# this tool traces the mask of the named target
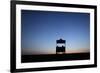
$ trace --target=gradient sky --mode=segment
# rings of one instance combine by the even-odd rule
[[[74,53],[85,52],[89,52],[90,50],[90,14],[88,13],[83,13],[67,12],[59,12],[47,11],[43,11],[21,10],[21,42],[22,54],[25,55],[42,54],[55,54],[56,52],[56,40],[61,38],[65,40],[66,40],[66,53]]]

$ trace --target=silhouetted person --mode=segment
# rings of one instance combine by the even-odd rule
[[[63,53],[61,54],[65,54],[65,46],[61,45],[63,46],[58,46],[58,44],[66,44],[66,41],[61,39],[57,40],[56,41],[56,54]]]

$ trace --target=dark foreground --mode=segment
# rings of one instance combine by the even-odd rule
[[[21,60],[22,63],[31,62],[41,62],[54,61],[67,61],[71,60],[69,61],[74,60],[85,60],[90,59],[90,53],[77,53],[73,54],[56,54],[42,55],[22,55]]]

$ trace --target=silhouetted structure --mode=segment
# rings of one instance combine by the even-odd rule
[[[56,54],[63,53],[61,54],[65,54],[66,42],[65,40],[59,39],[60,40],[56,40]],[[61,46],[59,46],[60,44]],[[64,45],[62,45],[62,44],[63,44]]]

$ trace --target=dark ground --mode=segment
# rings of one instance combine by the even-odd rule
[[[85,60],[90,59],[90,53],[77,53],[73,54],[55,54],[41,55],[22,55],[21,60],[22,63],[31,62],[41,62],[54,61],[67,61],[71,60],[69,61],[74,60]]]

